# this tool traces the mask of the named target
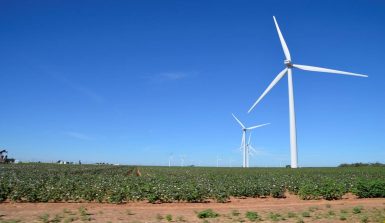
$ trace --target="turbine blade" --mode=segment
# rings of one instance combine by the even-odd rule
[[[270,84],[260,97],[258,99],[249,110],[248,112],[249,114],[252,110],[262,99],[279,81],[286,73],[288,69],[289,68],[286,68],[280,72]]]
[[[303,65],[293,64],[293,67],[304,70],[318,72],[322,72],[331,73],[347,75],[353,76],[364,77],[369,77],[366,75],[360,74],[348,72],[336,70],[324,68],[312,66]]]
[[[284,53],[287,60],[291,60],[291,58],[289,50],[282,34],[279,27],[275,17],[274,15],[273,17],[275,24],[279,37]]]
[[[242,151],[243,147],[243,136],[242,136],[240,148]]]
[[[250,131],[248,142],[248,145],[250,145],[251,139],[251,135],[252,135]]]
[[[271,124],[270,123],[267,123],[259,125],[246,128],[247,130],[251,130],[257,128],[267,125]]]
[[[255,154],[256,156],[257,152],[252,146],[249,146],[250,151],[249,149],[250,154],[254,156]]]
[[[241,126],[242,128],[246,128],[245,127],[237,117],[233,114],[232,115],[235,119]]]

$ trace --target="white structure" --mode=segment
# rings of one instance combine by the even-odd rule
[[[249,153],[247,154],[252,156],[257,154],[257,153],[256,149],[253,148],[251,144],[251,133],[250,131],[248,142],[246,146],[248,152]],[[247,158],[247,162],[246,166],[249,167],[250,167],[249,162],[249,160],[251,159]]]
[[[240,125],[242,128],[242,136],[241,147],[240,147],[243,153],[243,166],[244,168],[249,167],[249,148],[247,143],[246,142],[246,134],[247,130],[251,130],[257,128],[270,124],[270,123],[263,124],[246,128],[240,120],[233,114],[232,115],[235,119]]]
[[[181,163],[181,167],[185,166],[184,165],[185,156],[183,154],[181,157],[180,155]]]
[[[171,161],[173,160],[173,156],[171,155],[170,154],[168,162],[168,166],[171,167]]]
[[[216,163],[216,167],[219,167],[219,163],[222,159],[217,156]]]
[[[348,75],[362,77],[367,77],[367,75],[358,74],[349,72],[335,70],[324,68],[304,65],[292,64],[291,58],[289,50],[283,37],[277,22],[274,16],[273,17],[274,21],[285,56],[286,60],[284,60],[284,65],[285,63],[286,68],[280,72],[267,88],[248,111],[250,113],[252,109],[256,106],[269,91],[287,74],[288,78],[289,107],[290,127],[290,142],[291,164],[291,168],[298,168],[297,155],[296,129],[294,102],[293,84],[292,77],[292,69],[297,68],[302,70],[331,73],[338,74]]]

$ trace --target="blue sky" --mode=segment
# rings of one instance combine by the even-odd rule
[[[287,79],[283,79],[248,116],[247,111],[282,68],[284,56],[271,16],[275,15],[288,45],[294,63],[318,66],[366,74],[370,78],[361,78],[294,70],[294,90],[296,106],[299,166],[334,166],[341,163],[385,161],[385,75],[383,70],[385,46],[385,1],[215,1],[4,1],[0,3],[0,147],[8,150],[11,157],[25,161],[52,161],[61,160],[152,165],[167,165],[171,155],[173,165],[180,165],[183,156],[187,165],[216,165],[217,156],[222,166],[241,166],[242,160],[238,149],[241,139],[241,130],[230,114],[235,113],[247,126],[269,122],[271,125],[253,131],[252,144],[260,152],[250,160],[250,166],[276,166],[290,163]]]

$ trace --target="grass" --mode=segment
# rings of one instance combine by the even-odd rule
[[[44,223],[49,223],[49,214],[45,213],[39,216],[39,220]]]
[[[374,222],[385,222],[385,218],[384,213],[385,215],[385,210],[383,210],[384,214],[383,214],[381,210],[376,208],[371,209],[373,210],[372,213],[372,218]]]
[[[340,220],[344,221],[347,220],[347,215],[343,213],[341,213],[339,219]]]
[[[88,213],[86,208],[82,206],[78,209],[80,215],[80,219],[83,221],[91,221],[91,217],[89,216],[92,215]]]
[[[270,220],[271,220],[275,222],[276,221],[281,221],[286,220],[282,215],[278,213],[270,212],[268,216]]]
[[[358,206],[354,207],[352,212],[355,214],[358,214],[362,212],[363,208],[362,206]]]
[[[174,219],[173,218],[171,214],[167,214],[165,218],[168,222],[170,222]]]
[[[361,223],[365,223],[369,222],[369,220],[368,216],[364,215],[362,217],[361,215],[360,222]]]
[[[61,220],[65,217],[59,214],[56,214],[54,218],[51,220],[49,221],[52,223],[57,223],[61,222]]]
[[[327,214],[329,217],[334,216],[335,216],[335,212],[331,210],[330,209],[327,213]]]
[[[178,216],[176,219],[177,222],[186,222],[186,219],[182,216]]]
[[[11,219],[9,220],[1,220],[0,223],[18,223],[23,222],[21,220],[17,219]]]
[[[249,211],[245,213],[245,217],[251,221],[253,222],[261,219],[261,218],[258,214],[257,212]]]
[[[211,209],[208,209],[204,210],[200,212],[197,213],[197,217],[202,219],[203,218],[215,218],[219,216],[219,214],[215,212]]]
[[[232,216],[236,216],[235,217],[240,215],[240,212],[237,210],[233,210],[231,213]]]
[[[302,217],[307,217],[305,218],[311,217],[310,213],[308,211],[304,211],[303,213],[302,211],[302,215],[301,213]]]
[[[293,218],[297,217],[297,214],[293,212],[288,212],[287,216],[288,214],[288,218]]]
[[[308,210],[311,212],[314,212],[319,209],[318,207],[314,206],[311,207],[310,206]]]
[[[385,206],[375,207],[352,206],[348,207],[345,206],[344,209],[327,209],[323,206],[315,206],[305,207],[301,210],[296,211],[282,212],[278,210],[277,212],[264,212],[248,211],[244,212],[235,209],[231,210],[226,214],[221,215],[211,209],[207,209],[199,212],[195,210],[196,216],[200,219],[200,222],[261,222],[282,222],[287,221],[300,223],[309,221],[314,222],[328,221],[331,222],[358,222],[362,223],[375,222],[385,223]],[[57,214],[49,212],[43,212],[35,222],[50,223],[62,222],[66,223],[77,222],[84,222],[98,219],[91,219],[90,215],[91,215],[85,207],[81,206],[78,210],[74,209],[72,211],[64,209]],[[186,219],[182,216],[178,216],[169,214],[165,215],[157,214],[153,222],[192,222],[191,219]],[[132,222],[127,215],[135,215],[131,210],[124,209],[118,217],[119,220],[129,220],[126,222]],[[6,220],[0,218],[0,223],[6,223],[21,222],[17,220]],[[97,215],[95,218],[103,216]]]

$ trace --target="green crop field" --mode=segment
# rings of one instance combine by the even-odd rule
[[[286,193],[296,194],[302,199],[340,199],[345,193],[352,193],[360,197],[385,197],[385,167],[351,167],[329,168],[304,168],[296,169],[274,168],[221,168],[199,167],[146,167],[95,165],[26,164],[0,165],[0,201],[9,200],[19,202],[56,202],[60,201],[75,202],[81,201],[86,202],[101,202],[118,203],[145,200],[152,202],[174,202],[178,201],[193,202],[201,202],[210,199],[225,203],[230,197],[265,197],[269,196],[279,198],[284,197]],[[139,169],[141,176],[136,176],[135,169]]]

